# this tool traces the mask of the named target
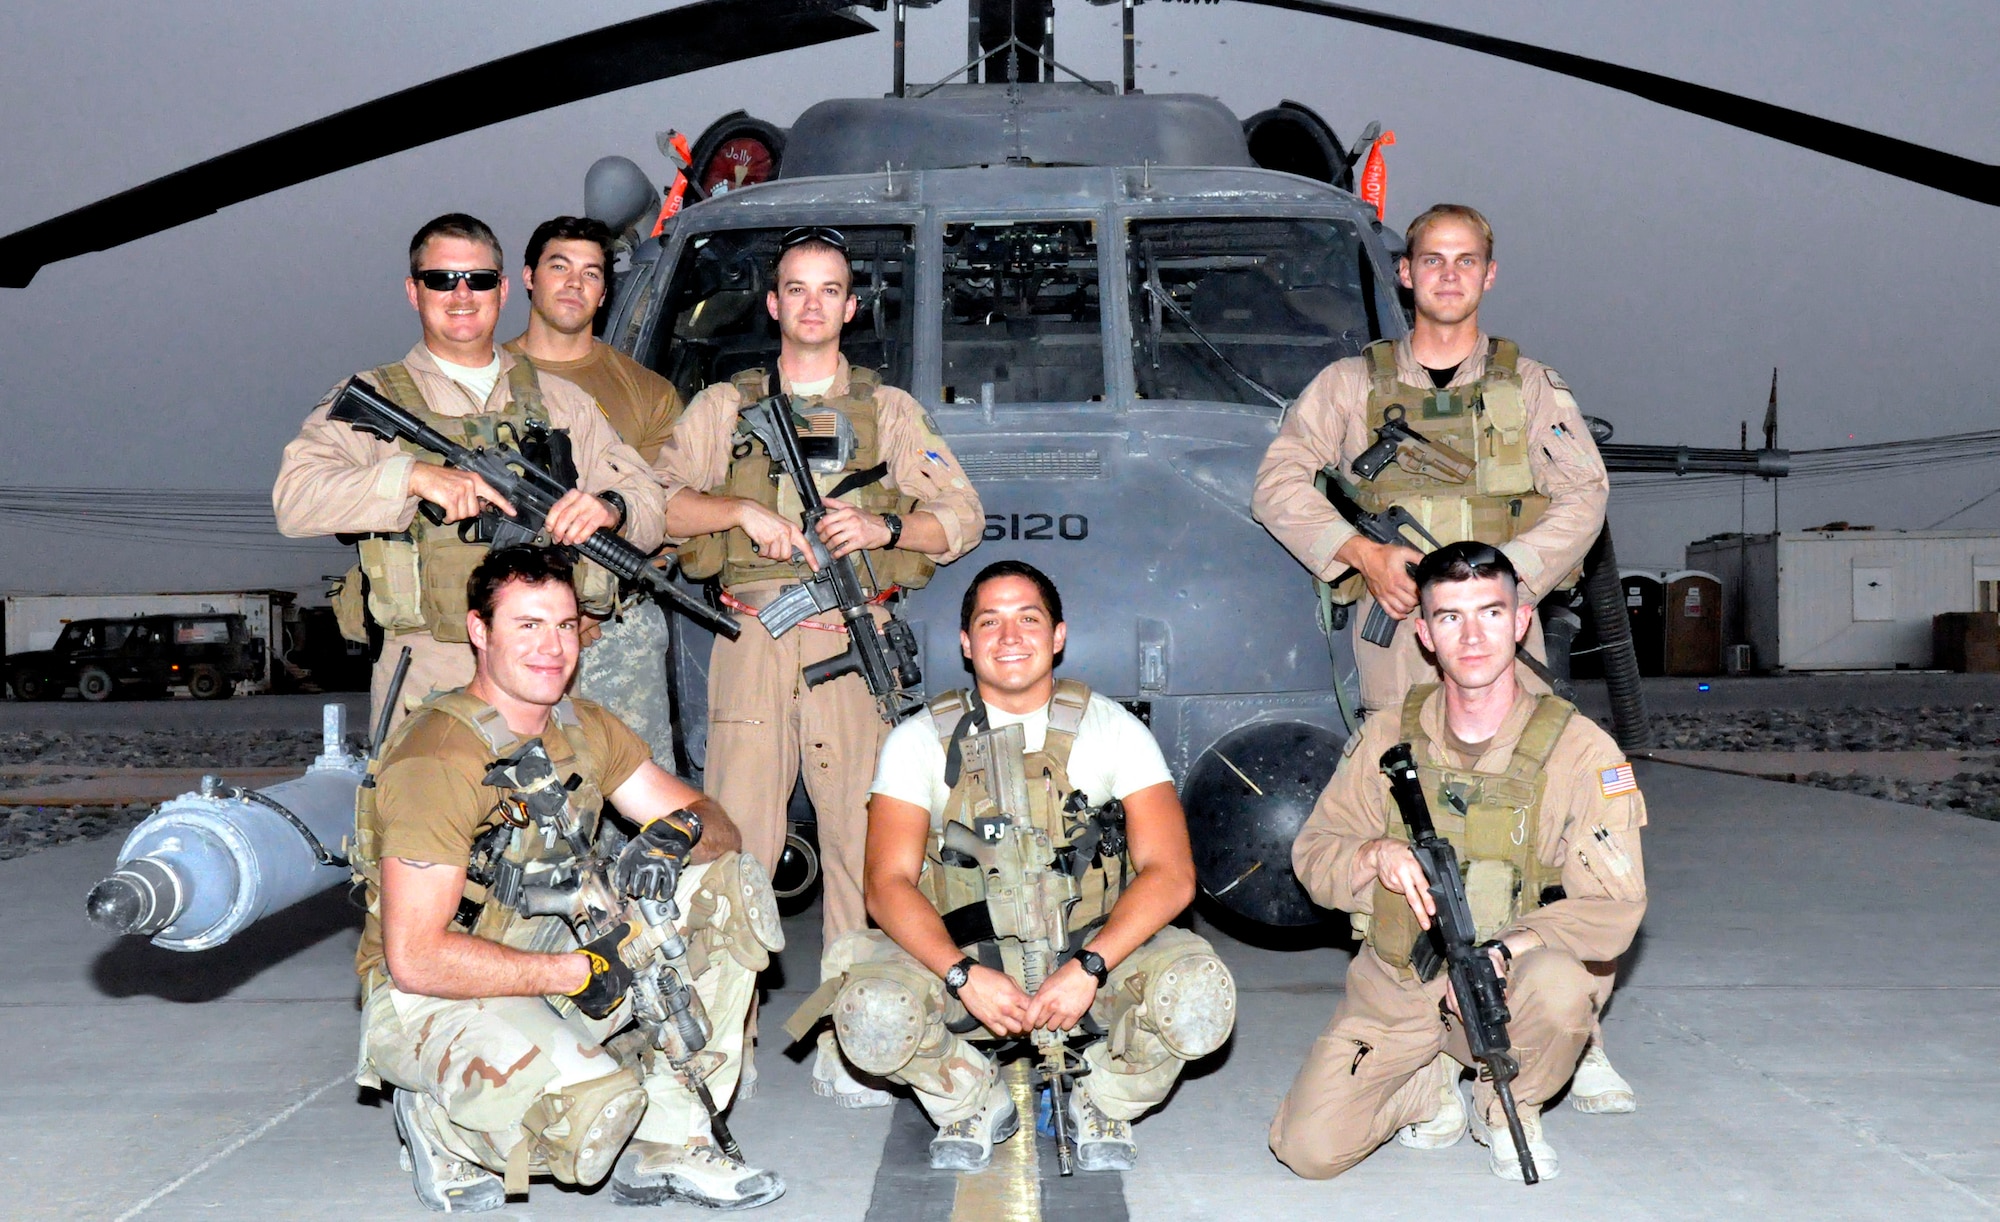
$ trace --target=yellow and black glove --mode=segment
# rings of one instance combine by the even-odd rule
[[[603,1019],[609,1016],[624,999],[634,979],[635,973],[622,956],[623,949],[635,936],[630,923],[620,922],[607,933],[578,949],[590,962],[590,976],[582,987],[569,994],[581,1011],[592,1019]]]
[[[615,864],[613,881],[618,891],[630,897],[664,902],[673,898],[680,876],[703,830],[700,818],[692,810],[686,810],[650,822],[622,848]]]

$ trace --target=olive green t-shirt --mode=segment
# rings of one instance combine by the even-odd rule
[[[573,382],[593,397],[620,438],[633,447],[649,463],[655,462],[684,409],[684,400],[672,382],[604,342],[595,342],[586,358],[574,361],[550,361],[528,357],[517,340],[504,345],[508,351],[529,360],[538,370]]]
[[[391,748],[375,783],[379,857],[466,868],[474,839],[494,821],[494,812],[505,791],[482,783],[495,754],[478,733],[446,713],[423,709]],[[592,701],[572,700],[579,726],[563,727],[578,755],[594,762],[598,787],[607,795],[623,785],[650,757],[649,747],[619,719]],[[357,971],[364,975],[383,960],[379,918],[371,911],[366,918],[357,956]]]

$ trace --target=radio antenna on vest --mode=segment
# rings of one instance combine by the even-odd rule
[[[411,646],[403,646],[400,655],[384,697],[384,702],[374,727],[367,754],[371,760],[378,757],[386,739],[412,660]]]

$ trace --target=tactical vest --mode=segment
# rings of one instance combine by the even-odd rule
[[[1369,513],[1379,513],[1393,505],[1403,505],[1442,545],[1472,539],[1499,546],[1525,532],[1547,510],[1548,498],[1536,491],[1529,463],[1530,441],[1516,344],[1498,337],[1490,339],[1483,378],[1471,385],[1445,388],[1419,387],[1399,380],[1393,340],[1376,341],[1364,350],[1370,381],[1366,423],[1371,434],[1394,416],[1435,444],[1455,450],[1475,465],[1471,482],[1457,481],[1432,468],[1412,472],[1395,461],[1384,467],[1373,480],[1355,480],[1356,499]]]
[[[493,879],[503,871],[514,874],[513,885],[550,882],[549,876],[574,864],[578,845],[589,846],[597,837],[604,799],[600,787],[602,763],[591,752],[574,707],[566,699],[555,706],[540,739],[558,778],[577,782],[568,794],[568,809],[576,828],[571,841],[538,824],[516,793],[506,787],[487,787],[496,795],[475,832],[472,859],[454,928],[516,949],[545,952],[573,949],[576,942],[561,917],[522,918],[511,906],[495,901]],[[380,813],[377,803],[377,776],[405,738],[432,715],[448,717],[474,732],[495,761],[514,755],[531,742],[517,737],[494,707],[460,689],[433,697],[399,727],[373,761],[357,793],[355,837],[349,855],[355,882],[366,884],[367,909],[380,922]]]
[[[1076,901],[1066,923],[1070,934],[1088,934],[1108,916],[1132,872],[1120,813],[1087,809],[1067,774],[1070,753],[1091,697],[1088,686],[1073,680],[1059,680],[1055,686],[1043,748],[1024,755],[1030,817],[1055,847],[1058,862],[1075,880]],[[968,769],[958,774],[942,813],[934,819],[918,888],[953,928],[952,914],[981,907],[987,899],[984,874],[976,867],[946,864],[944,837],[946,825],[956,822],[978,831],[979,820],[996,813],[998,805],[983,775]],[[968,691],[951,691],[932,700],[929,709],[948,760],[952,757],[954,740],[971,731],[976,714]],[[1018,947],[1008,947],[1004,938],[1000,950],[1007,970],[1019,977]]]
[[[807,423],[800,433],[802,438],[829,439],[851,451],[838,471],[812,473],[822,495],[837,497],[869,513],[907,515],[917,507],[917,499],[899,492],[882,456],[876,392],[882,383],[874,370],[851,369],[847,394],[832,397],[800,396],[793,399],[793,412]],[[747,532],[735,528],[698,537],[681,548],[681,571],[700,580],[719,575],[724,588],[771,580],[795,581],[808,574],[804,566],[761,556]],[[748,499],[796,523],[804,512],[796,488],[759,444],[740,430],[735,434],[730,469],[717,494]],[[869,551],[867,565],[857,567],[864,586],[922,588],[936,570],[932,560],[918,551],[896,548]],[[750,369],[730,380],[741,405],[753,404],[765,397],[768,378],[764,369]]]
[[[458,522],[435,526],[419,513],[404,533],[367,535],[359,540],[359,573],[366,578],[365,584],[351,571],[336,588],[337,612],[347,639],[366,641],[366,632],[354,613],[357,594],[365,590],[366,612],[389,636],[425,630],[441,642],[466,643],[467,579],[490,549],[461,539]],[[374,369],[371,376],[386,397],[444,435],[469,447],[519,446],[530,426],[551,427],[539,382],[531,363],[518,359],[506,372],[511,401],[499,411],[452,417],[431,411],[408,368],[401,361]],[[575,580],[580,601],[591,611],[608,613],[616,599],[616,582],[610,573],[587,561],[577,564]],[[419,462],[442,466],[442,458],[413,443],[399,440],[397,445]]]
[[[1540,906],[1544,890],[1561,882],[1561,868],[1542,865],[1538,855],[1539,819],[1547,781],[1546,763],[1576,709],[1556,696],[1525,697],[1537,701],[1504,772],[1492,773],[1446,767],[1444,750],[1430,741],[1421,724],[1421,710],[1437,685],[1414,687],[1404,701],[1400,731],[1402,740],[1411,744],[1420,770],[1420,780],[1437,832],[1456,848],[1479,940],[1491,939]],[[1376,883],[1367,938],[1377,955],[1393,967],[1406,967],[1420,930],[1405,898]],[[1411,832],[1393,809],[1386,835],[1408,840]]]

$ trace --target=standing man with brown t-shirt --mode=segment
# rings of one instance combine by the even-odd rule
[[[603,223],[586,217],[558,216],[537,226],[526,247],[522,281],[531,303],[527,329],[503,348],[526,359],[539,371],[571,381],[589,393],[619,437],[649,463],[656,461],[685,405],[672,382],[593,335],[595,320],[610,290],[613,234]],[[578,667],[577,692],[611,710],[647,742],[656,760],[675,760],[672,731],[673,698],[666,663],[669,636],[665,612],[648,597],[625,599],[617,612],[597,626],[596,640],[584,650]]]

